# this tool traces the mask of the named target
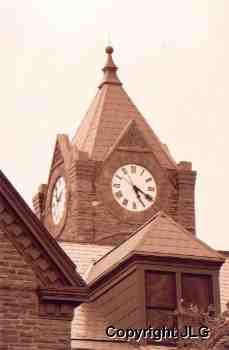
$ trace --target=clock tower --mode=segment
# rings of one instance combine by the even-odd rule
[[[37,215],[46,226],[51,234],[59,241],[94,243],[104,245],[116,245],[126,239],[129,235],[161,209],[195,235],[194,191],[196,174],[189,162],[176,163],[172,157],[166,145],[161,142],[129,97],[123,87],[117,75],[117,67],[112,59],[113,47],[106,47],[107,61],[103,69],[104,76],[97,93],[88,110],[80,126],[72,140],[65,135],[58,134],[47,184],[40,186],[36,195],[33,199],[34,208]]]

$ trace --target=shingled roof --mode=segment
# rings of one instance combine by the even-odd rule
[[[104,77],[97,93],[72,141],[81,151],[88,152],[91,159],[101,161],[105,159],[110,150],[130,121],[135,121],[137,126],[142,132],[147,142],[158,160],[162,166],[172,169],[176,168],[176,164],[169,153],[167,148],[161,142],[129,97],[123,88],[121,83],[117,75],[117,68],[113,61],[112,57],[113,49],[109,47],[105,49],[108,55],[106,64],[103,69],[104,73]]]
[[[167,257],[211,261],[219,262],[223,263],[225,259],[222,255],[194,236],[162,211],[160,211],[125,241],[121,244],[113,249],[96,262],[95,262],[88,275],[87,282],[92,283],[106,273],[112,270],[125,260],[134,254]]]

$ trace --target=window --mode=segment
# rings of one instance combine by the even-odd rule
[[[166,273],[162,272],[146,271],[146,307],[147,323],[147,327],[151,326],[160,328],[166,325],[170,328],[175,327],[175,319],[173,313],[177,306],[176,285],[176,277],[175,273]]]
[[[146,323],[147,327],[160,328],[164,326],[171,328],[176,327],[179,322],[175,317],[174,312],[178,307],[180,301],[182,298],[187,306],[191,304],[196,305],[201,309],[207,311],[208,306],[214,302],[213,297],[213,288],[212,277],[208,275],[195,274],[172,272],[153,271],[147,270],[145,273],[146,288],[145,286],[146,300]]]
[[[196,305],[201,309],[205,311],[207,311],[209,305],[214,303],[213,302],[212,283],[211,276],[203,275],[187,274],[183,274],[182,277],[182,297],[185,303],[189,305],[191,304]]]

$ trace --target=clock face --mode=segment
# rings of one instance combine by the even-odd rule
[[[53,222],[57,225],[61,220],[63,216],[65,211],[66,193],[66,186],[65,181],[63,177],[59,177],[56,182],[53,189],[52,196],[52,201],[51,206]]]
[[[149,208],[155,201],[157,192],[156,185],[155,181],[152,175],[147,169],[142,166],[134,164],[128,164],[119,168],[114,174],[112,180],[112,192],[115,199],[122,207],[130,211],[135,212],[140,212],[145,210]]]

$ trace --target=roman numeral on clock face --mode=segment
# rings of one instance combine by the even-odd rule
[[[122,203],[123,205],[127,206],[128,202],[128,201],[125,197]]]
[[[115,193],[116,197],[119,198],[123,197],[123,193],[120,191],[119,191]]]
[[[128,172],[126,168],[124,166],[122,169],[123,174],[127,175]]]
[[[118,188],[120,188],[121,185],[119,184],[113,184],[113,187]]]
[[[131,173],[135,174],[136,173],[136,169],[137,169],[135,165],[132,165],[131,168]]]

